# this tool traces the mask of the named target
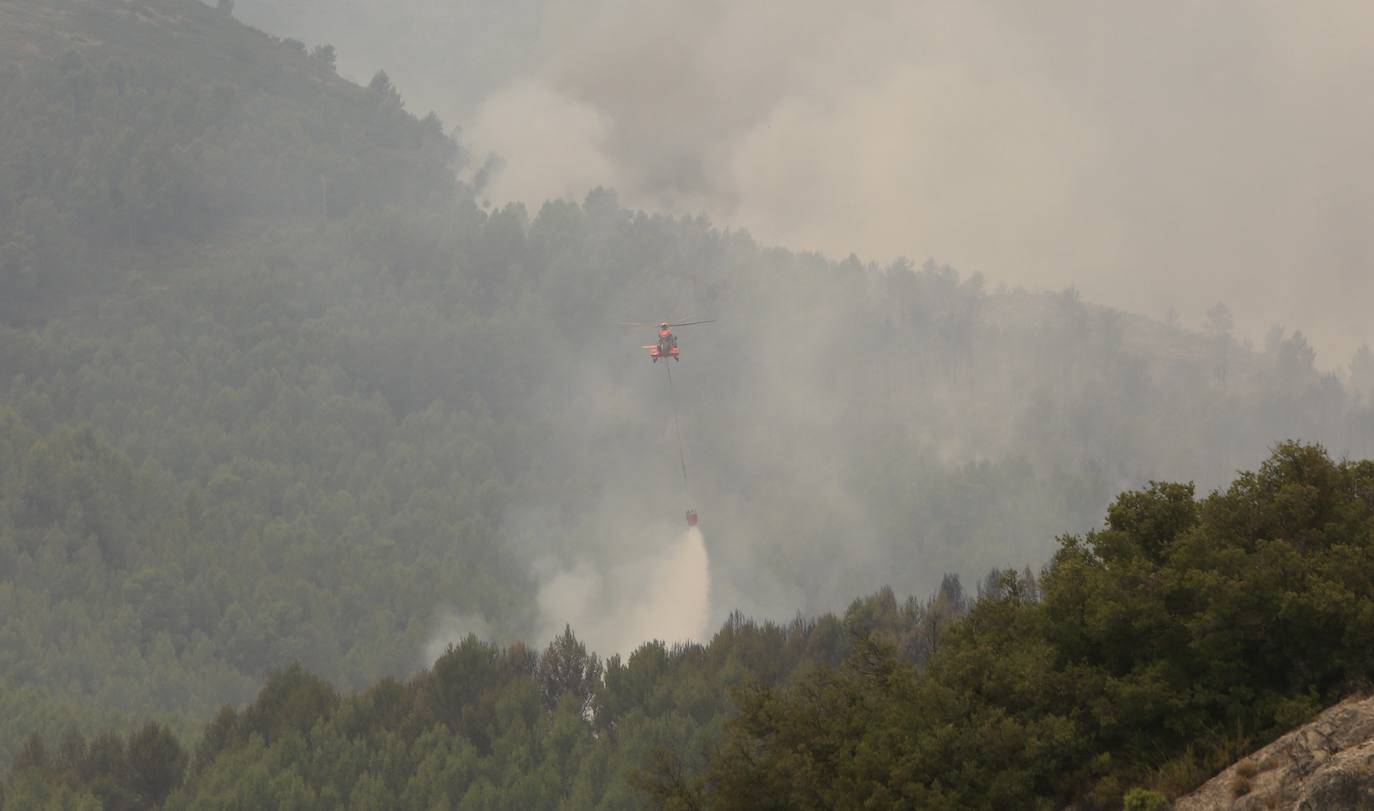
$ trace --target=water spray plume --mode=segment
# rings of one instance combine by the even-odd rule
[[[704,641],[709,631],[711,590],[709,558],[701,531],[693,526],[674,543],[661,549],[657,556],[600,572],[585,563],[557,574],[541,587],[538,598],[542,616],[543,636],[549,639],[569,624],[590,648],[606,656],[616,653],[627,655],[646,641],[660,640],[669,644]]]
[[[647,626],[640,629],[638,643],[652,639],[660,639],[668,643],[704,640],[710,622],[710,582],[709,559],[702,533],[694,525],[669,551],[669,555],[659,572],[643,616]]]

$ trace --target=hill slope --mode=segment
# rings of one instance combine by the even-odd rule
[[[1121,809],[1162,807],[1236,755],[1311,718],[1318,708],[1367,683],[1374,661],[1374,462],[1334,462],[1316,447],[1286,442],[1257,471],[1242,473],[1227,490],[1198,499],[1189,485],[1163,482],[1118,496],[1102,531],[1061,538],[1059,552],[1040,577],[1000,571],[970,598],[951,577],[930,600],[898,602],[889,589],[853,602],[846,612],[779,626],[732,616],[706,645],[647,644],[603,662],[567,629],[541,651],[465,638],[412,678],[344,694],[295,666],[272,675],[247,707],[222,709],[192,749],[155,723],[128,735],[27,740],[4,790],[16,808],[64,798],[71,808],[91,798],[174,809],[212,807],[297,808],[738,808]],[[1254,755],[1179,807],[1221,807],[1233,797],[1246,809],[1307,793],[1320,808],[1355,807],[1369,786],[1369,700],[1338,707]]]
[[[145,249],[171,239],[203,240],[242,220],[320,218],[323,180],[329,184],[330,215],[343,215],[360,204],[419,203],[451,199],[455,190],[449,170],[456,150],[435,119],[419,122],[404,114],[394,88],[363,89],[335,77],[326,59],[309,56],[299,43],[282,42],[243,26],[195,1],[16,0],[0,7],[0,101],[7,113],[0,123],[0,286],[0,318],[31,321],[54,303],[93,286],[106,291],[115,267],[146,264]]]
[[[1337,454],[1374,449],[1374,414],[1333,379],[1318,374],[1301,336],[1282,336],[1257,354],[1222,336],[1189,335],[1057,294],[995,293],[939,264],[879,266],[770,249],[705,222],[625,211],[609,191],[540,209],[483,210],[452,177],[462,154],[436,120],[410,117],[384,77],[363,89],[334,78],[326,61],[190,2],[9,2],[0,7],[0,105],[0,452],[0,597],[0,698],[47,693],[41,713],[0,716],[0,756],[36,728],[55,734],[75,715],[114,725],[129,714],[158,717],[187,734],[224,703],[246,703],[266,674],[296,661],[347,690],[429,665],[425,652],[474,629],[502,639],[549,638],[571,621],[604,654],[625,641],[615,622],[643,606],[640,573],[658,566],[687,506],[700,508],[709,549],[713,619],[738,606],[760,617],[832,610],[887,583],[905,593],[931,593],[947,573],[1039,564],[1053,554],[1055,534],[1094,525],[1113,492],[1156,476],[1220,484],[1283,435],[1325,440]],[[686,337],[672,389],[615,322],[692,315],[718,322]],[[673,413],[685,439],[691,494],[682,491]]]

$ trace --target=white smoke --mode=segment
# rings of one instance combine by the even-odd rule
[[[482,145],[483,152],[497,152],[519,158],[513,162],[503,162],[496,174],[497,185],[489,190],[495,199],[504,202],[515,200],[531,201],[534,211],[546,199],[569,198],[581,199],[588,189],[603,185],[616,186],[623,181],[607,151],[610,123],[603,113],[545,85],[529,82],[518,82],[482,105],[465,138]]]
[[[429,667],[446,652],[450,646],[455,646],[470,635],[474,635],[485,641],[491,641],[492,631],[490,624],[480,615],[460,612],[445,608],[436,612],[436,628],[424,645],[422,667]]]
[[[627,654],[646,641],[659,640],[669,643],[703,641],[709,633],[711,587],[708,555],[701,532],[693,527],[673,544],[643,558],[618,565],[603,571],[585,562],[551,575],[541,586],[537,599],[542,622],[541,639],[550,639],[568,625],[589,648],[607,657],[615,653]]]
[[[1217,300],[1233,307],[1238,332],[1257,340],[1273,322],[1299,326],[1334,366],[1374,335],[1365,303],[1374,292],[1370,151],[1374,114],[1361,100],[1374,72],[1374,5],[1347,0],[1323,4],[1321,14],[1278,0],[1203,4],[1108,4],[1071,0],[1045,8],[1015,3],[877,2],[843,5],[817,1],[545,0],[542,44],[516,74],[492,89],[464,125],[465,141],[479,156],[491,151],[507,159],[488,190],[492,200],[523,200],[534,211],[548,196],[580,196],[595,185],[614,186],[629,205],[679,213],[705,213],[718,223],[747,228],[762,241],[837,255],[937,257],[997,282],[1046,289],[1076,286],[1091,300],[1160,316],[1173,311],[1195,325]]]

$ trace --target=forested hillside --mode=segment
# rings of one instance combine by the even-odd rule
[[[464,155],[436,118],[412,116],[383,73],[364,89],[333,75],[330,49],[275,39],[190,0],[12,0],[0,6],[0,425],[0,757],[7,759],[33,730],[57,739],[69,725],[129,732],[131,718],[160,720],[188,742],[220,705],[249,702],[266,675],[296,662],[344,692],[411,675],[432,663],[424,650],[461,636],[440,619],[456,615],[491,640],[541,639],[586,617],[540,597],[558,574],[585,581],[588,611],[619,617],[636,606],[618,567],[658,556],[689,505],[700,509],[709,551],[714,624],[736,607],[758,618],[818,614],[889,584],[901,594],[932,594],[946,573],[1041,565],[1058,533],[1091,529],[1114,492],[1157,477],[1219,485],[1285,435],[1324,441],[1336,454],[1374,452],[1374,413],[1333,376],[1320,374],[1301,335],[1279,333],[1259,352],[1241,347],[1224,328],[1198,335],[1084,303],[1075,294],[998,291],[936,263],[839,261],[762,246],[700,219],[653,216],[620,207],[612,191],[542,207],[486,209],[454,178]],[[691,472],[692,504],[681,491],[666,376],[616,323],[693,316],[718,322],[685,335],[673,385]]]
[[[1197,500],[1192,485],[1159,483],[1117,497],[1100,532],[1066,536],[1038,584],[1007,574],[940,643],[925,672],[880,648],[862,646],[840,670],[821,669],[784,690],[765,685],[741,691],[725,742],[696,781],[659,781],[660,800],[722,808],[914,807],[919,808],[1118,808],[1131,789],[1129,808],[1158,808],[1228,764],[1346,694],[1369,691],[1374,649],[1374,462],[1334,462],[1318,447],[1285,442],[1257,471],[1243,473],[1229,488]],[[1233,797],[1249,790],[1236,783]]]
[[[1197,499],[1191,485],[1159,482],[1118,496],[1101,531],[1064,537],[1041,578],[1008,570],[988,577],[972,600],[951,577],[930,600],[898,603],[888,589],[853,603],[845,614],[777,626],[732,616],[706,646],[645,645],[604,662],[566,630],[539,653],[518,644],[502,648],[468,637],[407,681],[387,680],[345,695],[296,666],[272,675],[248,707],[221,709],[195,745],[152,723],[127,735],[27,740],[6,787],[7,809],[61,802],[61,807],[268,808],[739,808],[1108,809],[1161,807],[1237,757],[1308,718],[1337,697],[1370,688],[1374,634],[1374,462],[1335,463],[1318,447],[1285,442],[1257,471],[1244,473],[1226,490]]]

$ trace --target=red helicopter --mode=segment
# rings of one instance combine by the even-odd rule
[[[698,321],[673,323],[667,322],[661,322],[656,325],[652,324],[635,322],[621,322],[623,325],[652,328],[656,327],[658,331],[658,340],[656,344],[640,346],[648,351],[651,359],[655,364],[659,358],[669,358],[680,361],[680,352],[677,336],[673,334],[672,328],[712,323],[715,319]]]
[[[680,351],[677,338],[671,328],[713,323],[715,319],[687,322],[659,322],[656,327],[658,331],[658,340],[656,344],[641,346],[648,351],[651,359],[655,364],[660,358],[669,358],[680,362]],[[680,460],[685,491],[687,483],[686,457],[682,455],[681,434],[678,433]],[[698,526],[699,521],[696,509],[688,509],[685,515],[688,526],[694,528]],[[656,325],[637,322],[619,322],[623,325],[637,327],[654,328]],[[667,369],[669,385],[671,390],[671,366]],[[674,412],[673,420],[676,431],[676,412]]]

